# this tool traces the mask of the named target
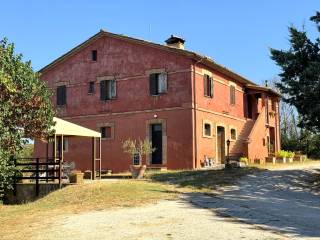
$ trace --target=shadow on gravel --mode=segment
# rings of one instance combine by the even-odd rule
[[[319,188],[314,188],[315,185],[312,179],[320,179],[316,177],[320,170],[281,170],[276,171],[269,171],[259,172],[247,176],[240,181],[238,185],[218,196],[211,196],[198,193],[187,193],[183,196],[196,207],[214,209],[216,213],[224,217],[231,216],[236,218],[243,222],[250,224],[256,224],[268,229],[277,231],[298,237],[320,237],[320,203]],[[234,219],[229,219],[232,221],[238,221]]]

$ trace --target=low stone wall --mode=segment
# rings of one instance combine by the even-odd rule
[[[36,196],[36,184],[32,183],[17,183],[16,188],[16,196],[14,196],[13,190],[12,190],[5,192],[4,199],[4,203],[7,204],[20,204],[24,203],[31,202],[37,199],[45,196],[51,192],[59,189],[59,184],[57,183],[39,183],[39,196]],[[70,184],[63,184],[63,188],[64,187]]]

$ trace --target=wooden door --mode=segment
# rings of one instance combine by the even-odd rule
[[[217,159],[218,163],[225,163],[225,128],[220,126],[218,126],[217,129]]]

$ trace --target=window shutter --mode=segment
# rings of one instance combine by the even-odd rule
[[[57,105],[60,106],[65,105],[66,103],[66,86],[58,86],[57,89]]]
[[[111,80],[110,82],[111,86],[111,97],[112,99],[116,98],[116,81],[115,80]]]
[[[230,102],[231,104],[235,104],[235,86],[230,86]]]
[[[106,100],[112,99],[111,98],[111,80],[107,80],[106,83]]]
[[[205,75],[203,76],[204,82],[204,95],[207,96],[208,96],[208,91],[207,93],[208,87],[207,75]]]
[[[159,73],[159,78],[158,85],[159,83],[158,90],[159,88],[159,93],[163,93],[167,92],[167,74],[165,73],[161,73],[160,75]]]
[[[213,95],[213,80],[211,76],[209,80],[210,82],[210,96],[212,99]]]
[[[157,74],[150,74],[149,79],[149,86],[150,94],[153,95],[157,95]]]
[[[106,100],[107,98],[106,94],[107,86],[106,87],[107,83],[106,80],[104,80],[100,82],[100,99],[102,100]]]

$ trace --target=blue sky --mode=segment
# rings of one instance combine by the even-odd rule
[[[180,0],[144,1],[124,1],[72,0],[64,1],[60,0],[52,1],[20,1],[10,0],[1,3],[0,26],[0,38],[7,37],[10,41],[15,43],[17,51],[23,53],[25,59],[32,61],[34,69],[38,70],[97,32],[102,28],[115,33],[119,33],[159,43],[163,43],[170,34],[177,34],[186,39],[186,48],[211,57],[217,62],[258,83],[276,76],[279,70],[269,56],[269,47],[284,49],[288,48],[288,34],[287,27],[293,24],[301,29],[303,24],[313,39],[318,34],[313,24],[309,21],[309,17],[314,14],[316,10],[320,10],[320,0],[267,0],[263,1],[251,0],[210,0],[184,1]]]

